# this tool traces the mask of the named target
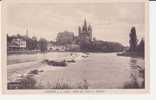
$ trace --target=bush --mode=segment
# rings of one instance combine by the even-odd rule
[[[8,89],[33,89],[37,87],[35,87],[36,81],[34,78],[26,76],[27,77],[22,77],[18,79],[17,79],[13,82],[9,82],[8,85]]]

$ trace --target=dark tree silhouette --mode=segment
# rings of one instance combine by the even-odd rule
[[[129,35],[130,39],[129,42],[130,46],[129,51],[131,52],[135,52],[136,50],[137,44],[137,40],[138,42],[137,37],[135,27],[133,27],[132,26],[131,31]]]
[[[144,53],[144,39],[142,37],[142,39],[137,47],[137,51],[141,53]]]
[[[36,37],[34,35],[32,38],[32,48],[33,50],[38,49],[38,42]]]
[[[46,52],[47,51],[47,47],[48,43],[46,39],[41,38],[39,41],[39,45],[41,53],[42,52]]]

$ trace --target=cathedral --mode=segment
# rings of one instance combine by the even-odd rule
[[[92,38],[92,28],[90,24],[88,26],[86,20],[87,19],[84,20],[84,24],[81,28],[80,25],[78,30],[79,34],[80,46],[80,48],[81,50],[88,51],[91,44]]]

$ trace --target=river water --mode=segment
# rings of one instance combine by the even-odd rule
[[[79,53],[61,52],[49,52],[51,53],[37,54],[32,54],[26,55],[28,54],[16,55],[10,55],[9,54],[7,63],[8,65],[8,81],[14,80],[17,77],[22,74],[24,74],[33,69],[38,69],[43,71],[37,75],[35,77],[39,85],[41,85],[45,88],[52,88],[52,86],[56,85],[58,82],[63,84],[64,83],[71,85],[69,86],[77,87],[83,84],[87,84],[87,88],[94,89],[114,89],[130,87],[127,85],[137,85],[133,83],[136,81],[141,89],[144,81],[144,77],[139,75],[138,65],[140,69],[144,69],[145,68],[144,63],[144,59],[142,58],[135,58],[129,57],[117,56],[116,53],[89,53],[89,55],[87,55],[83,53]],[[67,67],[57,67],[51,66],[44,64],[40,63],[45,59],[60,60],[69,59],[73,59],[77,62],[73,63],[67,63]],[[129,86],[132,88],[138,88],[138,86]],[[87,57],[82,57],[85,56]]]

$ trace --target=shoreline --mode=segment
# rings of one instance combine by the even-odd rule
[[[31,50],[33,51],[29,50],[28,50],[26,51],[13,51],[9,52],[11,51],[7,52],[8,57],[10,55],[15,55],[15,54],[19,55],[26,54],[32,54],[43,53],[56,52],[69,52],[73,53],[74,52],[87,53],[118,53],[122,51],[115,51],[101,52],[103,51],[99,52],[95,52],[91,51],[86,52],[80,51],[50,51],[42,52],[38,50],[35,51]]]
[[[117,53],[117,56],[122,56],[129,57],[142,58],[144,59],[144,54],[137,52],[123,52],[121,53]]]

